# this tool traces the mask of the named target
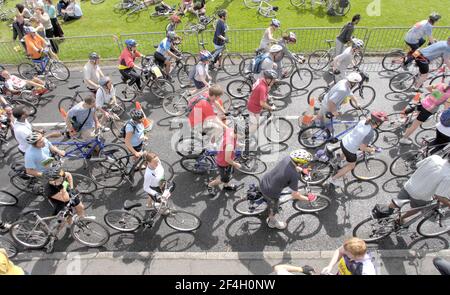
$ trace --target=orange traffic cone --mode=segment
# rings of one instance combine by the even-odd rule
[[[419,92],[417,92],[413,99],[414,102],[417,103],[420,101],[421,93]]]
[[[152,120],[149,120],[146,116],[144,112],[142,113],[144,113],[144,117],[143,124],[145,129],[148,130],[152,128]],[[136,109],[143,111],[141,105],[137,100],[136,103]]]

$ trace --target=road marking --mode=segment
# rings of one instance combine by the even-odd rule
[[[63,127],[67,124],[64,122],[53,122],[51,123],[33,123],[31,124],[35,127]]]

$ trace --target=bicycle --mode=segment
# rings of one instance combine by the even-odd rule
[[[329,9],[332,8],[336,15],[339,16],[344,16],[349,12],[351,8],[351,4],[350,1],[345,1],[346,6],[344,6],[343,2],[339,0],[311,0],[311,9],[313,9],[315,4],[317,3],[320,5],[325,6]],[[302,8],[306,7],[306,4],[307,0],[290,0],[291,5],[298,8],[298,7]]]
[[[11,193],[4,190],[0,190],[0,206],[13,206],[17,204],[18,202],[18,201],[17,197],[12,194]]]
[[[70,197],[71,201],[65,206],[65,208],[53,216],[45,217],[40,217],[38,213],[39,209],[33,208],[27,208],[22,211],[20,220],[12,224],[10,230],[13,240],[22,246],[31,249],[40,249],[45,247],[47,253],[53,252],[54,242],[58,240],[57,236],[63,226],[67,224],[68,220],[73,219],[72,224],[70,224],[70,229],[72,237],[83,245],[90,247],[100,247],[109,241],[110,234],[106,227],[92,219],[78,216],[74,213],[74,208],[72,204],[73,200],[79,194],[70,192]]]
[[[395,49],[390,52],[383,57],[382,62],[382,66],[385,70],[390,71],[395,71],[401,68],[406,58],[411,57],[414,51],[405,48],[403,49]],[[430,64],[431,68],[430,67],[430,71],[434,71],[441,67],[443,65],[443,61],[442,57],[439,57],[436,62]],[[405,50],[409,50],[408,51],[405,55]],[[408,67],[412,64],[412,63],[413,62],[409,63]]]
[[[40,95],[36,90],[32,88],[34,87],[26,86],[20,89],[14,89],[21,92],[18,94],[14,94],[10,91],[8,90],[4,84],[4,82],[0,82],[0,93],[2,93],[7,96],[14,97],[18,97],[18,99],[26,101],[35,106],[39,104],[41,97],[41,93]],[[45,88],[49,90],[50,91],[54,91],[52,90],[56,89],[56,85],[50,79],[48,75],[44,75],[45,84]]]
[[[272,0],[244,0],[244,5],[249,8],[254,9],[252,8],[256,8],[259,14],[265,17],[274,18],[276,17],[277,11],[280,9],[276,6],[272,6],[269,2]]]
[[[420,71],[415,74],[409,72],[402,72],[395,75],[390,79],[389,83],[389,87],[392,91],[396,93],[405,92],[411,89],[420,77]],[[434,79],[441,77],[443,81],[447,76],[445,73],[445,66],[441,66],[443,67],[439,67],[434,71],[439,74],[434,78],[432,82],[438,82]],[[440,59],[442,63],[442,58],[433,60],[430,65],[435,62]],[[429,73],[434,73],[430,69]],[[443,75],[439,75],[441,73]],[[417,67],[417,65],[414,66]]]
[[[194,214],[183,210],[174,209],[170,201],[170,196],[167,192],[173,190],[173,184],[164,185],[164,193],[161,197],[160,207],[144,209],[140,211],[135,208],[142,207],[142,204],[137,202],[125,201],[122,210],[112,210],[105,214],[104,219],[105,223],[110,227],[121,232],[135,232],[141,225],[144,229],[153,227],[158,219],[159,219],[162,215],[166,224],[173,229],[183,232],[190,232],[199,228],[201,224],[201,220]]]
[[[303,175],[299,178],[304,182],[309,182],[315,185],[319,185],[325,182],[329,177],[333,175],[341,168],[345,165],[345,158],[342,154],[338,155],[336,152],[341,149],[340,145],[334,144],[333,145],[327,144],[325,148],[317,151],[314,156],[314,160],[310,163],[308,168],[309,172],[309,180],[305,179]],[[388,169],[387,163],[383,160],[376,158],[371,154],[366,152],[358,151],[357,154],[357,159],[355,168],[351,172],[356,179],[363,181],[373,180],[383,176]],[[380,153],[382,149],[376,149],[375,153]]]
[[[450,231],[450,209],[446,206],[441,206],[439,201],[433,200],[430,204],[405,211],[401,211],[406,204],[410,203],[410,200],[394,199],[392,201],[396,206],[395,212],[389,216],[380,218],[376,218],[373,214],[356,225],[353,231],[353,236],[360,238],[367,242],[375,242],[383,239],[393,233],[397,234],[402,234],[408,231],[409,226],[410,226],[419,220],[419,222],[416,228],[417,233],[425,237],[437,237]],[[399,223],[400,217],[405,213],[415,210],[413,211],[420,210],[420,213],[413,217],[408,221],[403,224]]]
[[[203,15],[195,14],[197,18],[198,22],[196,23],[187,21],[183,28],[183,33],[186,37],[195,33],[198,34],[206,30],[211,23],[214,30],[216,29],[217,20],[217,16],[215,13],[212,17]]]
[[[26,62],[18,65],[18,71],[21,77],[27,80],[30,80],[34,77],[40,75],[44,75],[45,78],[49,75],[60,81],[67,81],[70,77],[70,72],[66,65],[59,61],[55,60],[49,56],[48,50],[44,50],[42,58],[39,60],[32,60],[32,63]]]
[[[90,0],[90,3],[94,5],[100,4],[104,2],[106,0]]]
[[[114,4],[113,8],[113,12],[117,14],[124,14],[131,10],[140,4],[140,1],[136,0],[128,0],[126,1],[120,0],[118,3]]]
[[[308,58],[308,64],[311,69],[319,71],[323,69],[329,65],[335,56],[335,48],[330,45],[336,41],[334,40],[325,40],[329,48],[328,50],[317,50],[310,54]],[[353,57],[352,66],[360,66],[363,60],[363,51],[357,51]]]
[[[211,52],[212,56],[210,65],[210,70],[218,72],[221,69],[227,74],[231,76],[237,76],[239,73],[239,65],[243,58],[242,54],[236,53],[229,53],[227,50],[227,44],[229,41],[227,40],[222,48]],[[220,67],[216,69],[213,65],[219,60],[220,56],[222,59]],[[207,43],[202,41],[198,44],[204,49],[206,49],[205,46]]]

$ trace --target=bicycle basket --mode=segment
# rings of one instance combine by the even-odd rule
[[[259,189],[256,185],[252,184],[253,185],[250,185],[248,190],[247,191],[247,199],[253,201],[257,200],[261,198],[262,198],[262,194]]]
[[[374,219],[379,219],[388,217],[393,213],[394,209],[388,207],[388,205],[382,204],[376,204],[372,210],[371,212]]]

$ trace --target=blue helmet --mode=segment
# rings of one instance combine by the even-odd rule
[[[125,40],[125,43],[127,47],[132,47],[137,46],[137,42],[133,39],[129,39]]]
[[[448,127],[450,127],[450,109],[448,109],[443,112],[442,113],[440,117],[440,122],[443,126]]]
[[[199,57],[200,61],[204,61],[209,60],[212,56],[212,54],[207,50],[202,50],[201,52],[200,50]]]

